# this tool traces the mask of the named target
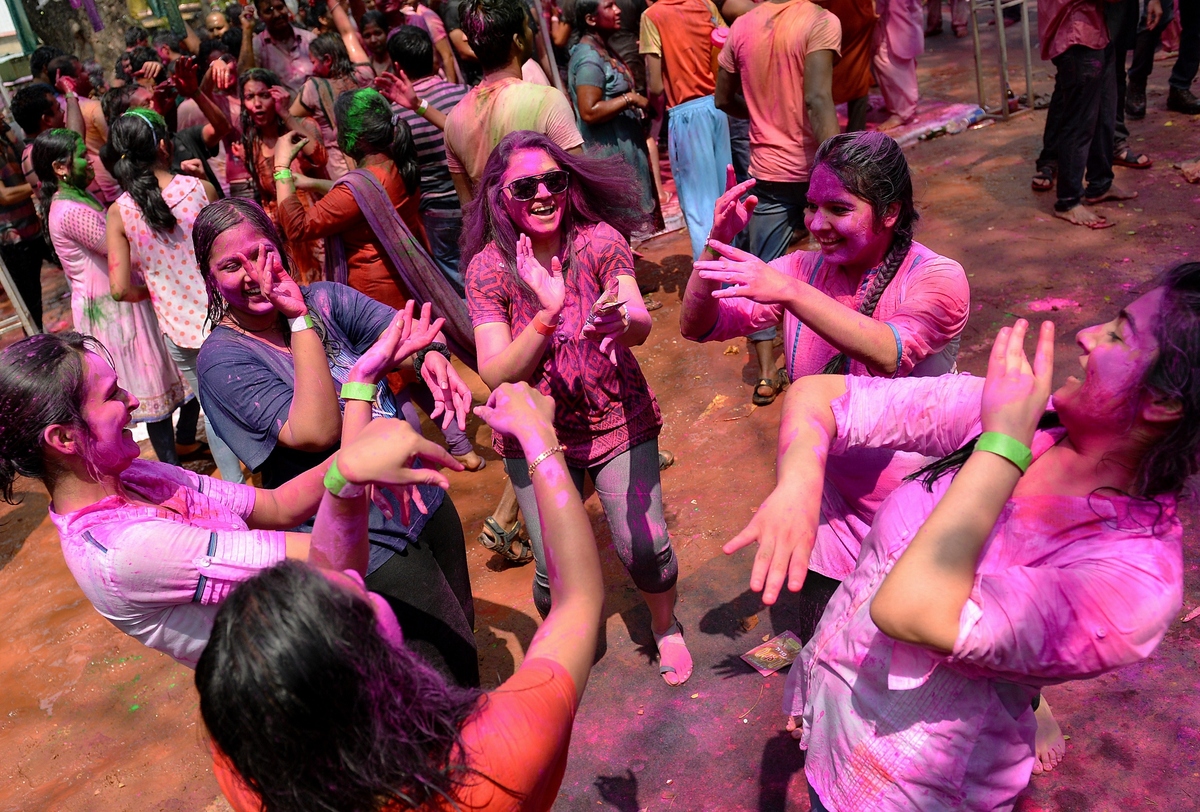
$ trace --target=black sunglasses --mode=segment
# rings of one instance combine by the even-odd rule
[[[509,183],[506,187],[514,199],[521,202],[531,201],[538,193],[539,186],[544,185],[551,195],[561,194],[567,190],[569,182],[569,174],[564,170],[560,169],[538,175],[525,177],[517,179]]]

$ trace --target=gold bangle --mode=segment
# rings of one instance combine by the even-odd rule
[[[566,451],[565,446],[560,444],[550,447],[537,456],[528,466],[528,472],[531,480],[535,471],[540,464],[555,454]]]

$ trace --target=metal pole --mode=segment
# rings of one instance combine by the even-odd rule
[[[975,65],[978,103],[980,108],[987,112],[986,96],[984,91],[982,65],[982,51],[980,37],[978,17],[978,4],[982,0],[968,0],[971,22],[971,27],[975,56]]]
[[[1007,121],[1010,116],[1008,98],[1008,73],[1006,35],[1006,29],[1004,25],[1003,8],[1003,0],[994,0],[995,22],[998,36],[1000,63],[1000,95],[1001,115],[1003,120]]]
[[[1035,109],[1034,92],[1032,86],[1032,57],[1030,36],[1028,2],[1022,0],[1021,7],[1021,15],[1022,37],[1024,52],[1026,87],[1027,106],[1029,110]]]

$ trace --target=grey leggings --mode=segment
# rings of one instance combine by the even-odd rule
[[[614,548],[639,590],[652,594],[666,592],[675,586],[678,574],[678,564],[669,537],[663,512],[657,440],[650,440],[634,447],[603,464],[584,468],[568,467],[575,484],[582,495],[585,474],[590,475],[603,505]],[[536,563],[533,590],[534,603],[543,617],[547,616],[551,603],[539,516],[526,458],[505,459],[505,468],[512,482],[532,543]]]

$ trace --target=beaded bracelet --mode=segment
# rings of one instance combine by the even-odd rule
[[[983,432],[977,441],[975,447],[975,451],[985,451],[1000,456],[1014,464],[1024,474],[1032,464],[1032,453],[1030,448],[1015,438],[1005,434],[996,432]]]

